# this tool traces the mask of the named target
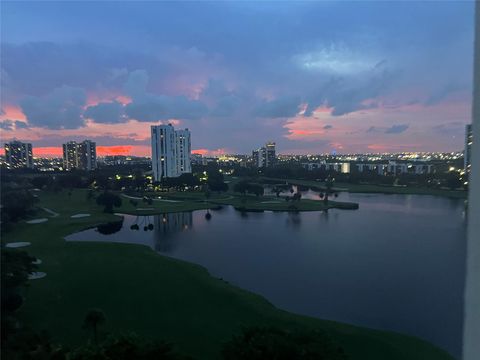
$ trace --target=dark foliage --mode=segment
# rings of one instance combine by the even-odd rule
[[[234,337],[231,341],[224,346],[222,353],[224,360],[262,360],[266,359],[285,360],[343,360],[347,358],[342,349],[337,345],[324,333],[316,332],[294,333],[275,328],[263,328],[255,327],[244,330],[242,335]]]
[[[96,200],[97,204],[99,205],[103,205],[104,207],[104,212],[108,213],[112,213],[113,211],[113,207],[120,207],[122,204],[122,200],[118,195],[105,191],[105,192],[98,196]]]

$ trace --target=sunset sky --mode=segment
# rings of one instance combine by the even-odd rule
[[[192,131],[192,148],[208,154],[247,153],[270,140],[275,141],[279,153],[293,153],[421,151],[455,151],[463,149],[465,123],[470,123],[473,62],[473,2],[246,2],[37,2],[1,2],[1,144],[14,138],[33,143],[35,156],[59,154],[62,142],[87,138],[97,142],[99,154],[150,155],[150,124],[169,123]]]

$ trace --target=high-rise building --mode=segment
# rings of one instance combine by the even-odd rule
[[[275,165],[276,161],[276,146],[275,142],[267,142],[265,148],[265,167],[271,167]]]
[[[10,169],[27,168],[33,168],[33,151],[31,143],[24,143],[16,140],[5,144],[5,157],[7,165]]]
[[[191,147],[190,133],[188,129],[175,131],[174,126],[170,125],[160,125],[151,127],[152,162],[152,168],[155,181],[159,181],[165,177],[177,177],[184,173],[191,173],[191,163],[190,159]]]
[[[64,144],[63,145],[63,166],[64,170],[71,170],[77,168],[77,144],[75,141],[71,141]]]
[[[95,169],[97,164],[96,163],[96,143],[89,140],[85,140],[77,145],[77,168],[84,170],[91,171]]]
[[[84,170],[91,171],[95,169],[97,164],[96,161],[96,143],[89,140],[84,140],[83,142],[79,143],[72,141],[63,144],[63,162],[65,170],[79,169]]]
[[[473,138],[472,124],[467,124],[466,127],[465,136],[465,140],[464,161],[464,169],[467,176],[470,172],[471,164],[471,150],[472,146]]]
[[[176,164],[178,176],[184,173],[191,173],[191,162],[190,158],[191,150],[191,146],[190,131],[187,129],[183,130],[179,130],[175,131],[176,145]]]
[[[271,167],[275,165],[276,161],[276,147],[275,149],[276,144],[273,142],[267,142],[265,146],[253,151],[252,154],[252,158],[254,166],[261,168],[262,167]]]

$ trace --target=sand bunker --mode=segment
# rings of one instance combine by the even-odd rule
[[[28,242],[15,242],[11,243],[7,243],[5,246],[9,248],[17,248],[29,246],[32,243]]]
[[[26,222],[26,223],[31,224],[37,224],[46,222],[49,220],[46,218],[38,218],[40,219],[35,219],[27,221]]]
[[[60,214],[50,209],[46,208],[41,208],[45,211],[52,215],[52,217],[56,217],[60,215]]]
[[[144,198],[140,197],[131,196],[124,194],[122,194],[120,195],[126,198],[137,200],[141,200]]]
[[[47,274],[44,272],[34,272],[30,274],[29,274],[28,278],[29,280],[33,280],[40,279],[46,276]]]
[[[135,210],[155,210],[155,208],[138,208]]]
[[[91,214],[81,213],[80,214],[76,214],[71,216],[71,218],[82,218],[91,216]]]
[[[38,265],[42,264],[42,260],[41,260],[37,258],[36,260],[32,261],[32,264]]]
[[[184,201],[176,200],[160,199],[154,199],[154,201],[160,201],[164,202],[177,203],[182,202]]]

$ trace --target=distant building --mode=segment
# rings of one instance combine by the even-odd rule
[[[71,141],[64,144],[63,145],[63,166],[64,170],[71,170],[77,168],[77,144],[75,141]]]
[[[86,140],[78,144],[77,151],[77,167],[80,169],[90,171],[94,170],[97,166],[96,161],[96,143],[89,140]]]
[[[473,138],[472,124],[468,124],[467,126],[466,124],[465,139],[464,161],[464,170],[467,175],[470,173],[471,165],[471,150],[472,146]]]
[[[191,139],[189,129],[175,131],[173,125],[165,125],[151,126],[152,165],[154,180],[159,181],[164,177],[177,177],[184,173],[191,173],[191,163],[190,159],[191,151]]]
[[[191,146],[190,131],[187,129],[183,130],[179,130],[175,131],[176,153],[176,169],[178,176],[184,173],[191,173],[191,158],[190,160],[191,152]]]
[[[8,168],[12,169],[25,168],[33,168],[33,152],[31,143],[25,143],[18,141],[11,141],[13,142],[6,143],[4,147],[5,149],[5,160],[7,164]]]
[[[90,171],[94,170],[97,166],[96,153],[96,143],[89,140],[86,140],[80,143],[72,141],[63,144],[63,160],[64,170],[80,169],[83,170]]]
[[[265,167],[271,167],[275,165],[276,163],[276,146],[275,142],[267,142],[265,146]]]
[[[273,142],[267,142],[265,146],[253,151],[252,156],[253,165],[260,168],[265,167],[273,167],[276,163],[276,144]]]
[[[411,162],[403,161],[381,160],[369,162],[358,161],[344,162],[330,162],[323,160],[322,161],[302,163],[302,166],[306,169],[310,171],[317,169],[320,169],[328,171],[334,171],[342,173],[349,173],[353,172],[362,173],[366,172],[375,173],[378,175],[385,175],[414,174],[418,175],[425,174],[429,174],[434,172],[434,166],[433,164],[421,161],[415,161]]]

